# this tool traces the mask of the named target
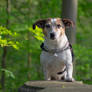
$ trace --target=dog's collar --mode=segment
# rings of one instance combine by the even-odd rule
[[[46,52],[53,53],[53,54],[56,53],[60,53],[68,49],[71,49],[71,44],[70,46],[69,42],[67,42],[64,47],[63,49],[52,49],[50,50],[46,48],[48,47],[44,46],[44,43],[42,43],[40,47],[41,47],[42,50]],[[66,45],[67,45],[67,46],[66,47]]]

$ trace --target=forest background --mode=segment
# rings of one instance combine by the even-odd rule
[[[0,92],[2,92],[2,88],[7,90],[5,91],[8,92],[13,92],[12,90],[16,89],[22,85],[24,84],[24,82],[31,80],[44,80],[43,75],[40,63],[40,54],[41,52],[40,45],[43,41],[43,37],[42,30],[38,28],[35,30],[32,29],[32,25],[36,20],[44,18],[53,17],[62,17],[62,0],[0,0]],[[76,32],[76,43],[72,45],[74,50],[76,63],[75,68],[75,79],[81,81],[88,84],[92,84],[92,0],[78,0],[78,7],[77,11],[78,11],[77,15]]]

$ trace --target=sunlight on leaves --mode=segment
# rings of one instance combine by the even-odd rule
[[[37,25],[35,30],[33,30],[31,26],[29,29],[29,31],[33,33],[34,38],[35,38],[40,41],[44,41],[43,36],[44,38],[44,35],[41,28],[38,28]]]

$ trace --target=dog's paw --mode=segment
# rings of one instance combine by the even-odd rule
[[[73,78],[66,78],[65,81],[68,82],[74,82],[76,80]]]

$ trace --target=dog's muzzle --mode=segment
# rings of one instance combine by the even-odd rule
[[[55,33],[50,33],[50,39],[54,40],[55,38]]]

